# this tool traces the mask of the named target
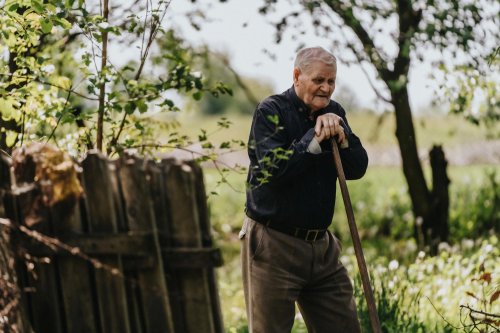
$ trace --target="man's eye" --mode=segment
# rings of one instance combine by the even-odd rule
[[[313,82],[316,84],[320,84],[324,81],[321,79],[313,79]]]

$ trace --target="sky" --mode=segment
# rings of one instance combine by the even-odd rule
[[[213,50],[228,53],[233,68],[243,75],[260,79],[271,83],[274,87],[276,93],[284,91],[291,86],[294,55],[297,44],[286,37],[278,46],[274,42],[274,28],[267,19],[257,12],[262,1],[234,0],[221,4],[216,0],[198,0],[197,5],[202,5],[204,15],[211,20],[207,23],[201,23],[202,29],[197,31],[191,27],[185,17],[187,12],[193,8],[191,2],[186,0],[174,0],[170,3],[168,24],[172,24],[190,42],[196,44],[206,43]],[[337,77],[337,90],[343,85],[351,89],[356,95],[359,105],[379,111],[385,111],[388,106],[378,100],[370,85],[366,75],[359,66],[347,66],[339,61]],[[430,104],[436,86],[429,76],[431,68],[426,64],[422,64],[410,70],[410,103],[415,111],[425,110]],[[309,46],[321,46],[332,51],[327,40],[316,37],[312,30],[299,40]],[[279,7],[275,17],[288,12],[292,6],[287,2],[283,2],[284,6]],[[371,77],[371,82],[375,81],[372,68],[366,67],[365,69]],[[269,49],[275,56],[274,60],[262,50]]]

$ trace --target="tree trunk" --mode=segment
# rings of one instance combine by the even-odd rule
[[[446,168],[447,164],[444,153],[440,147],[434,147],[431,153],[431,162],[433,173],[433,188],[432,193],[427,186],[418,152],[410,104],[407,89],[403,88],[397,91],[392,91],[392,102],[395,109],[396,119],[396,136],[399,144],[402,161],[403,169],[412,203],[412,207],[415,220],[415,236],[419,247],[429,246],[432,254],[436,252],[439,242],[448,240],[448,208],[449,204],[448,191],[449,181],[446,174]]]
[[[422,227],[423,234],[426,239],[426,244],[430,245],[431,253],[436,253],[439,242],[443,242],[448,240],[449,232],[448,220],[449,214],[449,194],[448,190],[450,181],[447,175],[447,161],[442,146],[434,145],[429,154],[432,173],[433,187],[431,195],[432,204],[431,213],[428,220],[424,220]]]

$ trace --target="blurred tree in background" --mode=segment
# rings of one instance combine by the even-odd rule
[[[430,157],[433,174],[431,188],[427,185],[418,151],[408,91],[409,73],[414,63],[429,60],[443,76],[443,83],[448,85],[448,101],[455,112],[469,114],[473,105],[472,100],[478,89],[484,91],[486,109],[481,116],[468,117],[472,119],[498,119],[498,89],[493,88],[498,80],[498,62],[496,55],[500,39],[499,24],[499,5],[497,1],[486,0],[477,2],[461,1],[412,1],[408,0],[386,1],[367,1],[361,2],[352,0],[332,1],[328,0],[318,1],[300,1],[302,8],[292,10],[276,21],[276,42],[280,43],[287,31],[292,31],[292,38],[304,42],[299,37],[307,28],[303,22],[311,22],[317,34],[331,41],[332,47],[339,59],[348,64],[355,63],[376,74],[377,82],[373,82],[367,77],[377,96],[394,110],[396,118],[396,133],[415,220],[415,236],[434,250],[440,241],[446,241],[449,233],[448,220],[448,178],[446,172],[447,163],[441,146],[433,146]],[[266,0],[260,10],[262,14],[272,16],[279,1]],[[305,46],[299,42],[298,48]]]

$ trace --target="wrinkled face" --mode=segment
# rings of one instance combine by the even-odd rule
[[[310,66],[307,71],[302,71],[298,68],[295,68],[293,73],[295,90],[298,97],[314,112],[327,106],[335,89],[336,71],[335,66],[326,64],[320,61],[318,61]]]

